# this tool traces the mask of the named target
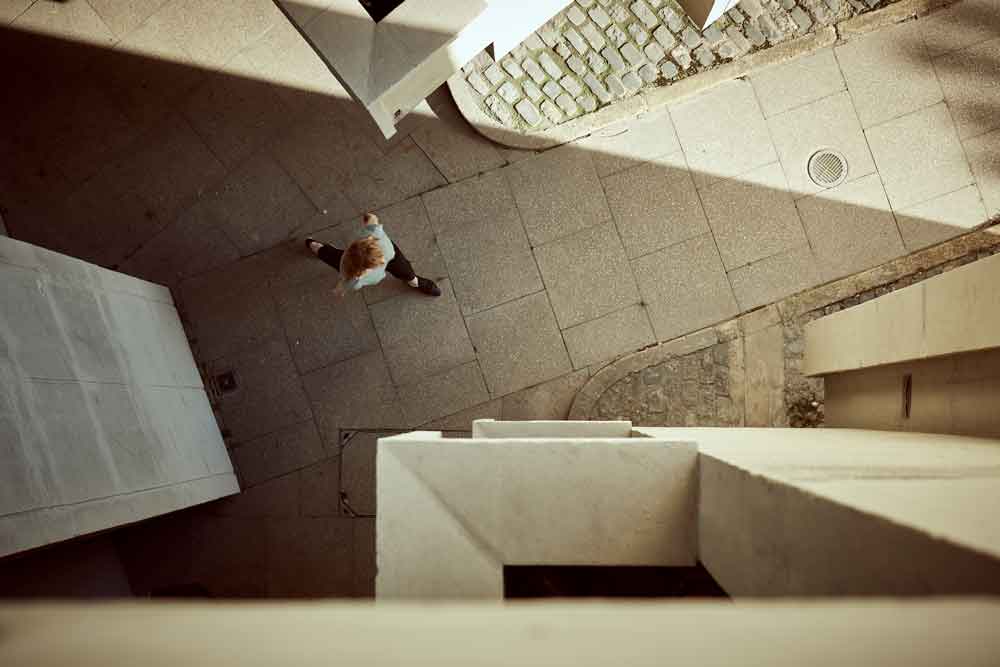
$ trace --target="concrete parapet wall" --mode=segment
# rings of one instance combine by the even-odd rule
[[[1000,347],[1000,256],[994,255],[859,305],[813,321],[806,326],[805,374],[823,375],[939,356]]]

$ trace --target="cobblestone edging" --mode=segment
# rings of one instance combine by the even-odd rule
[[[608,125],[753,71],[835,43],[840,35],[857,35],[943,7],[954,0],[746,0],[703,31],[698,30],[674,0],[576,0],[497,63],[484,51],[448,81],[459,110],[478,131],[496,142],[520,148],[541,149],[568,142]]]
[[[569,419],[631,419],[635,424],[682,426],[820,426],[823,421],[823,380],[803,376],[804,346],[803,328],[807,322],[924,280],[976,260],[1000,252],[1000,235],[996,230],[976,232],[794,296],[720,324],[624,357],[600,369],[579,391],[570,410]]]

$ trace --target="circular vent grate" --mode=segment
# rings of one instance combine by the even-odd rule
[[[841,153],[830,149],[823,149],[816,152],[809,158],[807,168],[809,176],[815,184],[825,188],[833,187],[844,182],[848,174],[848,168],[847,161]]]

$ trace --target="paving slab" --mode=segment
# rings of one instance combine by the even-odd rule
[[[567,419],[576,394],[589,378],[589,373],[585,368],[548,381],[505,395],[502,400],[502,419],[509,421],[520,420],[556,420]]]
[[[735,179],[719,181],[701,192],[704,207],[725,267],[730,270],[806,243],[804,231],[788,189],[781,165],[776,162]]]
[[[283,20],[279,22],[260,39],[241,53],[256,67],[255,78],[279,84],[275,88],[293,114],[313,108],[316,96],[322,99],[346,99],[348,95],[334,75],[291,22]]]
[[[295,229],[315,213],[315,208],[281,166],[268,153],[258,153],[236,168],[219,187],[209,194],[205,205],[209,207],[211,216],[245,256],[273,246],[290,237]]]
[[[300,486],[300,514],[307,517],[328,516],[339,516],[343,514],[340,495],[341,485],[341,446],[339,440],[327,445],[327,451],[332,452],[313,464],[304,468],[299,472]]]
[[[512,190],[531,244],[536,246],[609,220],[611,216],[590,153],[574,145],[567,145],[519,162],[504,169]]]
[[[405,421],[398,403],[396,390],[381,352],[372,352],[325,367],[302,376],[302,383],[311,403],[321,435],[327,443],[337,441],[339,429],[366,428],[402,428]]]
[[[609,205],[629,258],[634,258],[696,236],[708,231],[708,224],[697,192],[682,153],[675,153],[611,175],[603,180]]]
[[[817,265],[817,261],[808,245],[803,244],[730,271],[728,276],[741,311],[745,311],[774,302],[819,283],[822,277]]]
[[[455,182],[483,172],[490,171],[507,163],[494,144],[480,135],[449,105],[441,105],[442,112],[435,109],[435,116],[424,122],[410,134],[413,140],[427,155],[430,160],[449,182]],[[444,113],[448,109],[453,113]]]
[[[517,207],[508,183],[502,171],[498,170],[470,178],[461,182],[437,189],[422,195],[432,228],[439,234],[444,234],[450,227],[469,222],[483,221],[498,217],[508,217],[517,212]]]
[[[516,210],[496,211],[496,216],[451,227],[439,236],[439,241],[463,313],[469,315],[544,289],[526,233]]]
[[[208,368],[210,375],[233,372],[237,381],[237,390],[223,394],[219,401],[219,408],[224,426],[234,442],[249,440],[293,424],[300,423],[312,417],[307,399],[285,340],[281,336],[238,354],[222,357],[209,363]]]
[[[370,306],[371,317],[380,340],[390,374],[397,385],[411,384],[476,359],[450,280],[439,283],[443,295],[434,299],[416,290]]]
[[[947,194],[896,213],[895,215],[905,247],[911,252],[965,233],[988,218],[979,189],[973,184],[955,192]]]
[[[378,438],[385,434],[361,431],[344,433],[341,443],[341,476],[340,485],[343,496],[342,510],[344,514],[355,516],[374,516],[376,512],[376,467],[375,467]]]
[[[399,389],[400,400],[405,417],[410,424],[416,426],[454,413],[485,402],[490,399],[478,362],[473,361]]]
[[[252,78],[221,73],[215,73],[202,83],[182,108],[182,112],[217,157],[228,166],[236,165],[270,140],[288,121],[290,112],[272,84]],[[254,65],[242,54],[235,57],[241,69],[252,70]]]
[[[818,260],[823,279],[828,280],[853,274],[904,254],[905,249],[878,174],[873,174],[796,202],[808,238]]]
[[[982,195],[988,218],[1000,214],[1000,130],[964,141],[964,147],[977,183]]]
[[[491,396],[498,397],[571,371],[571,365],[546,293],[540,292],[468,317],[467,323]]]
[[[155,16],[179,41],[184,50],[198,61],[215,70],[222,68],[237,53],[263,35],[274,25],[284,18],[275,3],[264,0],[250,0],[231,8],[221,6],[208,0],[185,0],[181,2],[167,3]],[[236,31],[230,26],[240,26]]]
[[[808,162],[810,157],[821,149],[832,149],[842,154],[847,163],[847,180],[853,180],[875,172],[875,164],[849,94],[845,92],[839,92],[819,100],[769,118],[768,123],[782,165],[788,180],[788,187],[796,197],[815,193],[825,188],[813,182],[808,173]]]
[[[240,256],[240,250],[229,239],[222,230],[205,217],[206,207],[197,204],[185,212],[181,218],[144,244],[121,264],[120,270],[131,275],[137,275],[151,281],[169,286],[176,286],[185,278],[216,268],[237,260]]]
[[[324,448],[313,420],[309,420],[283,428],[277,431],[243,443],[229,452],[243,489],[255,486],[264,482],[314,464],[325,456]]]
[[[260,257],[242,260],[185,280],[181,283],[180,292],[182,311],[193,326],[194,349],[200,359],[207,361],[253,348],[283,333],[276,306],[268,288]]]
[[[352,518],[351,523],[354,530],[353,540],[354,560],[354,585],[352,593],[354,597],[371,598],[375,597],[375,579],[377,574],[376,557],[376,546],[375,519],[369,518]]]
[[[995,38],[1000,30],[1000,9],[994,0],[963,0],[921,19],[919,23],[923,39],[929,53],[933,57],[959,50]]]
[[[267,560],[264,568],[268,596],[279,598],[307,598],[343,596],[350,596],[354,583],[353,534],[353,520],[342,517],[302,517],[289,520],[269,520],[266,532]]]
[[[363,210],[375,210],[404,200],[448,183],[445,179],[411,138],[407,137],[394,146],[390,146],[383,156],[370,163],[354,163],[352,172],[345,176],[341,186],[347,199],[359,206]]]
[[[670,106],[670,112],[696,185],[702,189],[719,178],[734,177],[775,161],[777,157],[764,117],[750,83],[740,80],[726,82],[709,91]]]
[[[658,340],[665,341],[736,315],[738,307],[713,238],[711,234],[705,234],[632,261],[638,285]]]
[[[770,117],[810,103],[846,89],[846,85],[832,48],[826,48],[779,65],[766,68],[752,74],[749,79],[753,86],[765,117]]]
[[[352,200],[348,195],[347,185],[363,164],[371,164],[382,158],[383,153],[373,141],[362,133],[354,131],[349,122],[339,114],[328,110],[323,112],[310,114],[281,134],[272,145],[270,150],[288,173],[309,197],[318,209],[328,211],[336,223],[363,212],[364,203]]]
[[[943,95],[921,35],[919,22],[908,22],[874,32],[835,47],[835,52],[850,91],[862,125],[866,129],[942,101]]]
[[[1000,37],[945,55],[934,60],[934,67],[960,138],[974,137],[1000,127],[1000,77]],[[995,34],[1000,34],[1000,19],[996,30]]]
[[[866,134],[889,201],[894,210],[900,210],[958,189],[973,182],[970,169],[947,107],[943,102],[866,130]]]
[[[564,330],[563,334],[573,367],[580,369],[600,364],[621,355],[655,343],[656,339],[646,309],[640,305],[634,305]]]
[[[639,302],[639,294],[632,276],[624,248],[612,223],[607,223],[536,248],[535,255],[559,326],[564,329],[618,310],[627,305]]]
[[[605,127],[576,142],[579,147],[592,153],[593,160],[598,176],[603,177],[638,165],[650,159],[679,152],[680,145],[668,112],[664,109],[657,111],[643,114],[631,119]]]
[[[277,298],[278,313],[284,327],[291,352],[300,373],[304,373],[378,348],[380,344],[361,293],[354,292],[338,297],[334,292],[334,281],[324,278],[315,281],[289,288]]]

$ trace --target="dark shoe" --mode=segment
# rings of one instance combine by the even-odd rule
[[[418,282],[417,289],[424,293],[434,297],[437,297],[441,295],[441,290],[433,281],[422,277],[418,277]]]
[[[312,244],[316,243],[322,246],[323,244],[315,239],[308,236],[305,240],[305,245],[307,249],[314,254],[316,254],[316,251],[313,251]]]

